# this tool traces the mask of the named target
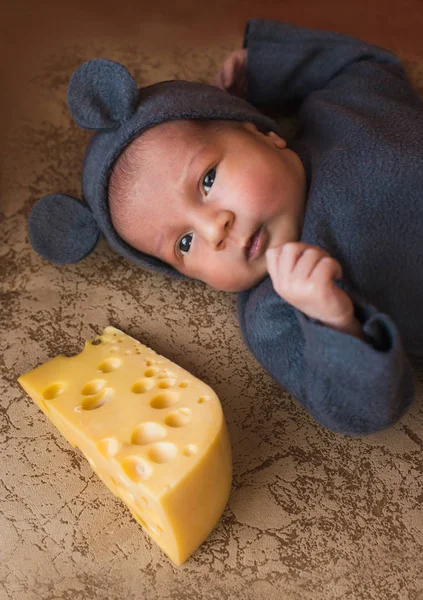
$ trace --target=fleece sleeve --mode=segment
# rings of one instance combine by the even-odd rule
[[[399,333],[392,320],[358,298],[354,299],[355,313],[362,325],[366,339],[362,340],[336,331],[308,318],[288,304],[273,291],[269,277],[261,285],[250,293],[240,294],[238,306],[242,331],[247,345],[259,361],[281,386],[294,395],[320,424],[338,433],[357,435],[373,433],[391,426],[406,412],[414,397],[414,373],[403,348]]]
[[[409,85],[403,68],[398,58],[387,50],[361,41],[352,37],[334,32],[305,28],[277,21],[261,19],[252,19],[247,22],[243,46],[248,49],[247,62],[247,98],[250,103],[262,109],[277,109],[282,114],[292,112],[298,109],[304,99],[313,92],[324,88],[336,78],[347,73],[352,65],[351,80],[342,84],[347,87],[359,78],[361,65],[365,73],[368,63],[376,64],[383,69],[384,75],[402,80],[405,86]]]

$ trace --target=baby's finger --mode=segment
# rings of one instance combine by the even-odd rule
[[[268,249],[265,254],[266,261],[268,273],[272,276],[276,275],[278,270],[280,261],[281,253],[283,249],[283,245],[281,246],[276,246]]]
[[[310,280],[320,283],[327,283],[331,281],[335,281],[342,278],[342,269],[340,263],[332,257],[323,257],[318,263],[315,267],[310,276]]]
[[[226,75],[227,68],[224,63],[221,68],[216,77],[216,85],[220,88],[224,90],[225,90],[227,86],[226,87],[227,73]]]
[[[234,70],[235,78],[238,79],[242,77],[246,69],[245,61],[241,55],[237,54],[235,57]]]
[[[319,248],[307,247],[299,257],[293,270],[293,274],[295,278],[302,279],[307,279],[313,271],[318,263],[322,258],[322,252]]]
[[[224,89],[230,88],[234,83],[235,77],[236,59],[236,55],[232,55],[227,58],[222,67],[222,80]]]
[[[220,88],[223,89],[224,89],[223,80],[223,76],[222,69],[220,69],[216,76],[215,81],[215,85]]]
[[[295,268],[298,261],[303,254],[310,246],[304,243],[299,242],[285,243],[283,247],[283,252],[281,258],[280,269],[281,273],[285,276],[292,274]]]

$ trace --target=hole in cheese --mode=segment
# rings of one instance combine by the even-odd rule
[[[154,387],[154,381],[152,380],[146,379],[142,379],[134,384],[132,387],[132,392],[138,394],[144,393],[148,391]]]
[[[179,387],[183,388],[187,388],[189,386],[189,382],[187,381],[182,381],[179,385]]]
[[[43,411],[48,415],[49,415],[49,409],[46,403],[42,400],[40,400],[40,405]]]
[[[161,440],[165,438],[167,434],[166,430],[160,425],[156,423],[152,422],[146,422],[138,426],[134,431],[131,438],[131,443],[137,445],[143,445],[156,442]]]
[[[118,358],[109,358],[104,361],[98,366],[98,370],[103,371],[101,372],[108,373],[114,371],[120,367],[122,363],[122,360]]]
[[[149,405],[153,408],[159,409],[163,409],[169,407],[178,402],[179,398],[179,394],[176,392],[167,391],[160,394],[154,397]]]
[[[157,377],[160,379],[174,378],[174,373],[165,369],[160,373],[161,374]]]
[[[143,481],[148,479],[152,476],[153,471],[152,467],[144,460],[139,457],[134,456],[130,456],[125,459],[122,463],[122,467],[125,472],[130,479],[135,482]]]
[[[171,387],[176,383],[176,379],[170,378],[166,378],[168,379],[163,379],[159,381],[158,386],[158,388],[165,389]]]
[[[112,457],[116,455],[119,449],[120,445],[118,441],[114,438],[105,438],[97,444],[98,449],[102,455],[106,458]]]
[[[210,399],[209,396],[203,396],[205,397],[201,397],[198,399],[198,403],[202,403],[206,402]]]
[[[168,442],[158,442],[153,446],[149,452],[148,456],[150,460],[156,463],[164,463],[169,461],[173,459],[177,454],[177,448],[175,444]]]
[[[158,373],[158,369],[153,367],[154,368],[150,368],[145,371],[144,374],[145,377],[152,377]]]
[[[188,444],[188,445],[184,447],[183,452],[184,455],[189,457],[195,455],[198,451],[198,447],[194,444]]]
[[[150,524],[149,528],[151,532],[157,535],[160,535],[162,532],[163,534],[163,529],[157,524]]]
[[[186,408],[182,408],[172,413],[167,416],[165,420],[165,424],[171,427],[182,427],[187,425],[191,422],[192,418],[192,413],[190,409]]]
[[[135,518],[141,526],[147,529],[147,525],[143,519],[136,513],[133,513],[133,514]]]
[[[62,394],[66,387],[66,384],[62,382],[57,382],[47,387],[42,394],[44,399],[49,400],[51,400]]]
[[[134,495],[121,485],[116,484],[117,490],[121,498],[129,505],[133,503],[134,501]]]
[[[83,410],[93,410],[101,407],[113,397],[115,392],[114,388],[106,388],[97,394],[93,396],[84,399],[81,406]]]
[[[84,386],[80,392],[84,395],[92,395],[96,394],[102,390],[105,386],[107,382],[105,381],[107,380],[98,379],[97,380],[93,380],[84,385]]]

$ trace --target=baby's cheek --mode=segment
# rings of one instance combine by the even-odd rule
[[[219,265],[210,265],[206,272],[203,273],[204,280],[207,284],[216,289],[222,291],[232,291],[232,288],[236,287],[236,282],[233,280],[235,279],[233,274],[228,273],[228,269],[226,265],[221,264]]]
[[[244,206],[247,209],[257,216],[263,216],[263,218],[274,212],[274,210],[280,207],[279,189],[277,183],[271,178],[266,176],[268,173],[260,173],[255,177],[250,179],[244,184],[243,198],[245,199]]]

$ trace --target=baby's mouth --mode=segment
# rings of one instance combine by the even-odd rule
[[[247,261],[252,261],[261,256],[265,250],[265,247],[268,241],[268,235],[263,225],[254,232],[247,244],[245,248],[246,257]]]

